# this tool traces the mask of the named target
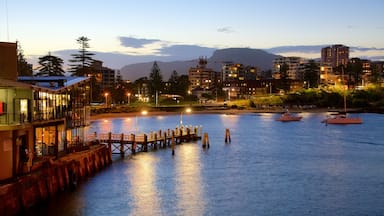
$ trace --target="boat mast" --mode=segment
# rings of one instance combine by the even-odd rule
[[[344,107],[344,111],[346,115],[347,112],[347,110],[346,105],[347,107],[346,98],[346,91],[344,83],[344,66],[342,66],[342,85],[343,91]]]

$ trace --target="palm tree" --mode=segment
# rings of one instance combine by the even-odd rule
[[[39,64],[41,65],[39,68],[39,72],[35,75],[40,76],[64,76],[64,70],[62,69],[63,61],[61,58],[51,55],[50,51],[47,55],[39,58]]]

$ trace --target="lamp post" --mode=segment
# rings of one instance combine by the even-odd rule
[[[104,95],[105,97],[105,102],[107,108],[108,106],[108,95],[110,95],[106,92]]]
[[[180,127],[184,126],[183,125],[182,120],[182,116],[183,112],[190,113],[191,111],[190,107],[189,109],[188,107],[185,111],[181,111],[180,116]]]
[[[130,99],[131,93],[128,92],[127,95],[127,102],[129,106],[130,103]]]

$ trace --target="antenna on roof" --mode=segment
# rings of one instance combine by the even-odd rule
[[[5,4],[6,16],[6,27],[7,31],[6,29],[7,33],[7,42],[9,42],[9,29],[8,14],[8,7],[7,0],[5,0]]]

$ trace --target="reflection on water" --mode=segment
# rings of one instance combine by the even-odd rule
[[[321,123],[325,114],[303,113],[304,119],[299,122],[283,123],[275,120],[279,114],[250,114],[241,115],[183,115],[183,123],[190,125],[203,125],[203,131],[209,133],[210,149],[203,150],[200,142],[177,145],[174,157],[169,149],[142,153],[115,161],[112,165],[81,184],[77,191],[65,194],[53,200],[36,215],[217,215],[384,215],[384,183],[384,115],[372,114],[360,114],[364,121],[362,125],[325,125]],[[135,118],[119,118],[115,119],[101,119],[92,123],[90,131],[100,132],[127,133],[136,127]],[[180,123],[180,116],[138,116],[138,123],[144,132],[171,129]],[[231,130],[231,144],[224,142],[226,127]]]
[[[177,151],[176,168],[176,182],[175,186],[176,194],[176,203],[178,211],[178,215],[203,215],[204,212],[205,200],[203,192],[204,188],[204,183],[201,177],[201,170],[202,166],[200,158],[201,150],[195,147],[186,145],[186,146]]]
[[[132,196],[132,203],[129,204],[132,208],[131,215],[158,215],[161,211],[161,203],[158,196],[158,192],[159,190],[156,186],[157,177],[156,174],[156,158],[145,155],[139,160],[135,161],[133,169],[135,174],[126,175],[127,178],[129,178],[130,185],[129,189],[130,196]],[[132,172],[132,170],[125,170],[125,173]],[[146,206],[144,205],[150,205],[150,208]]]

